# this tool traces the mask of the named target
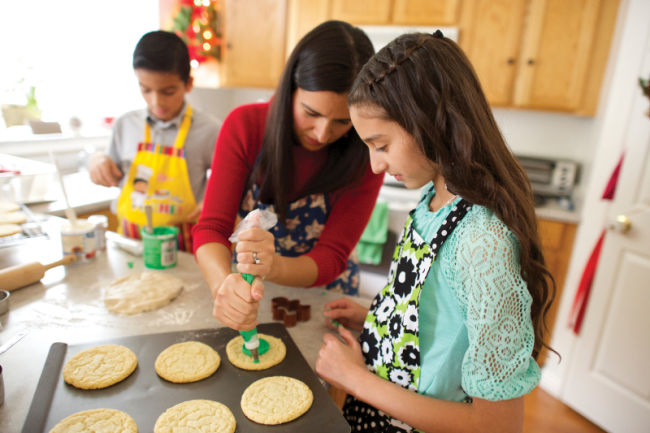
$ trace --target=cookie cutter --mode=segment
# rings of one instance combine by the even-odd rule
[[[307,321],[310,319],[311,311],[310,305],[306,304],[301,304],[298,299],[289,300],[287,297],[276,297],[271,300],[272,315],[273,319],[282,321],[286,327],[293,327],[300,321]]]

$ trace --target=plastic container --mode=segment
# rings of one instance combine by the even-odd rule
[[[92,223],[95,227],[95,235],[96,251],[106,251],[106,232],[108,228],[108,220],[107,216],[103,215],[92,215],[88,217],[88,222]]]
[[[147,268],[158,269],[166,269],[176,266],[178,246],[177,242],[178,228],[174,226],[161,226],[153,228],[153,233],[149,233],[146,227],[141,228],[140,232],[143,242],[143,249],[144,263]]]
[[[61,236],[63,255],[75,255],[78,262],[88,261],[95,257],[96,253],[95,232],[95,225],[84,219],[78,219],[76,224],[72,225],[69,221],[61,227]]]

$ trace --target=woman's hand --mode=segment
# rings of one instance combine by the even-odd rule
[[[239,272],[246,273],[265,279],[271,277],[275,258],[275,239],[272,233],[266,230],[256,227],[239,232],[236,249],[237,255],[237,269]],[[257,257],[257,264],[255,259]]]
[[[339,325],[338,331],[344,342],[331,334],[325,334],[323,338],[323,344],[320,350],[315,364],[315,368],[318,375],[331,384],[351,394],[354,394],[354,385],[363,374],[372,374],[366,369],[360,345],[350,331]]]
[[[263,297],[264,293],[264,288],[263,283],[259,278],[255,278],[251,284],[244,280],[240,274],[232,274],[228,275],[217,290],[213,305],[213,316],[219,320],[222,324],[236,330],[250,330],[258,324],[257,317],[259,302]]]
[[[369,309],[347,298],[341,298],[326,304],[324,314],[328,320],[326,320],[326,324],[330,329],[334,329],[335,326],[332,322],[335,320],[346,327],[355,330],[360,331],[363,327],[364,322]]]

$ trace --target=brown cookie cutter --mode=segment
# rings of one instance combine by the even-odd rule
[[[310,318],[311,309],[310,305],[302,305],[298,299],[290,300],[285,297],[276,297],[271,299],[272,314],[273,320],[282,320],[286,327],[291,327],[296,325],[298,321],[308,321]]]

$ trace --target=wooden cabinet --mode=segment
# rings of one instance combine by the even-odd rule
[[[280,0],[225,0],[223,4],[222,12],[224,19],[224,39],[223,60],[220,69],[221,85],[225,87],[261,87],[270,88],[275,87],[280,78],[285,61],[284,49],[285,47],[286,1]]]
[[[538,231],[541,241],[543,254],[548,268],[555,280],[556,286],[556,295],[547,316],[547,324],[550,332],[546,340],[550,343],[550,334],[555,326],[557,311],[561,297],[571,255],[577,227],[575,224],[542,219],[538,219]],[[540,363],[542,365],[547,355],[544,350],[539,358]],[[557,325],[561,326],[564,324],[560,323]]]
[[[219,14],[223,23],[222,38],[222,57],[220,62],[208,60],[192,71],[196,87],[255,87],[272,88],[276,86],[283,69],[285,61],[286,19],[287,0],[221,0],[219,4]],[[160,27],[167,30],[172,27],[173,18],[178,12],[180,8],[179,2],[174,0],[159,0]]]
[[[345,0],[331,0],[329,19],[336,19],[357,24],[373,24],[377,25],[388,24],[391,22],[391,2],[387,0],[357,0],[353,1]]]
[[[460,20],[460,44],[474,65],[485,92],[491,105],[571,112],[576,114],[593,115],[596,110],[603,76],[615,23],[619,0],[464,0]]]
[[[391,24],[404,25],[428,25],[447,26],[454,25],[458,22],[459,0],[441,0],[437,1],[425,0],[393,0]]]
[[[512,104],[514,84],[524,23],[524,13],[527,0],[465,0],[463,7],[463,15],[459,38],[460,44],[471,61],[480,80],[487,98],[491,105],[502,106],[508,106]]]
[[[287,56],[300,38],[312,28],[326,20],[333,19],[345,21],[355,25],[403,25],[442,26],[455,25],[458,21],[460,0],[354,0],[289,0],[287,51]]]

